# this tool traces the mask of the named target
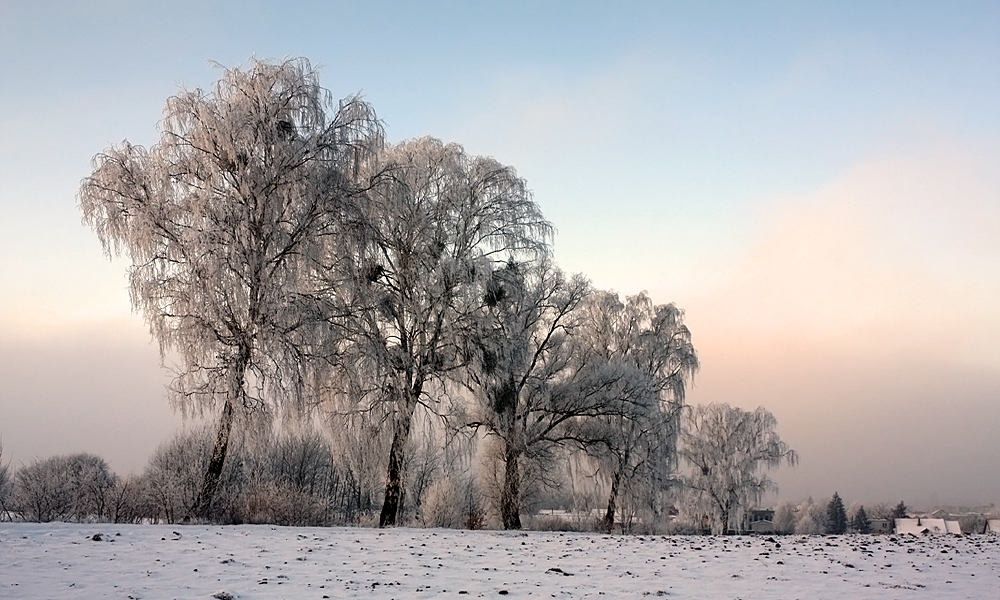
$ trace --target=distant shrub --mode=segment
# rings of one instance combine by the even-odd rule
[[[679,517],[668,521],[664,525],[662,533],[666,535],[694,535],[702,533],[702,528],[697,522],[691,519]]]
[[[529,522],[529,528],[533,530],[542,531],[571,532],[596,531],[600,524],[600,520],[592,520],[586,526],[583,522],[558,516],[544,515],[535,515]]]
[[[451,478],[443,477],[432,482],[427,489],[421,506],[420,523],[426,527],[434,527],[457,528],[463,526],[462,504],[459,493]]]
[[[242,497],[239,510],[239,520],[250,523],[263,523],[290,526],[320,526],[329,524],[329,516],[322,496],[308,493],[287,482],[283,483],[266,482],[266,483],[250,486]]]
[[[27,521],[46,522],[59,520],[68,521],[106,521],[112,512],[114,492],[118,483],[118,478],[110,469],[104,459],[91,454],[75,454],[67,456],[58,456],[35,461],[18,471],[15,478],[11,504],[14,511]]]
[[[208,427],[178,433],[158,447],[150,458],[140,480],[135,483],[142,497],[137,499],[137,510],[144,518],[154,522],[179,523],[188,515],[196,502],[207,468],[213,443],[212,432]]]

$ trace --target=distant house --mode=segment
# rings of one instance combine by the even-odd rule
[[[774,533],[774,528],[773,522],[774,518],[774,509],[756,509],[748,512],[745,517],[744,522],[743,531],[750,533]]]
[[[892,533],[893,523],[890,519],[878,518],[870,518],[871,532],[873,534],[887,534]]]
[[[959,521],[947,521],[941,518],[911,518],[901,519],[897,518],[895,521],[895,530],[897,534],[904,534],[908,533],[916,535],[931,534],[962,534]]]

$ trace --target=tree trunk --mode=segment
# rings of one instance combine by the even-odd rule
[[[616,508],[616,502],[619,491],[622,474],[622,469],[618,468],[614,474],[610,491],[607,509],[606,513],[602,522],[602,526],[605,531],[609,533],[613,530]]]
[[[183,522],[189,522],[193,519],[207,519],[221,477],[225,459],[227,454],[234,413],[233,401],[228,397],[224,406],[210,463],[204,477],[202,488],[194,505],[185,517]]]
[[[728,502],[724,502],[720,507],[720,530],[717,534],[726,535],[730,533],[729,524],[732,508]]]
[[[520,511],[520,485],[519,452],[515,452],[508,446],[505,450],[505,469],[504,482],[501,497],[501,513],[504,530],[521,530]]]
[[[408,402],[396,425],[391,446],[387,471],[385,492],[383,506],[380,514],[379,527],[396,526],[398,512],[402,502],[403,469],[405,456],[405,446],[408,440],[414,411],[416,404]]]

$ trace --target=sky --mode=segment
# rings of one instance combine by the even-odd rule
[[[156,142],[165,99],[182,89],[209,88],[224,68],[258,59],[307,58],[320,69],[321,82],[337,99],[358,93],[375,107],[391,142],[429,134],[516,167],[555,229],[554,256],[564,271],[585,273],[597,287],[629,295],[646,289],[656,303],[674,302],[684,310],[702,366],[687,397],[691,404],[723,402],[749,409],[763,405],[777,417],[779,435],[800,454],[800,466],[773,471],[780,499],[825,498],[837,491],[846,501],[906,503],[912,505],[1000,503],[1000,106],[1000,5],[994,2],[497,2],[29,1],[0,0],[0,434],[4,459],[17,466],[53,454],[94,451],[121,474],[142,471],[149,454],[183,422],[166,403],[164,386],[171,380],[143,321],[129,306],[125,259],[108,259],[93,232],[83,225],[75,194],[95,155],[123,140],[148,146]]]

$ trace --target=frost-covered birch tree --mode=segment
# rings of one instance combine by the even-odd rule
[[[627,371],[634,383],[617,389],[626,394],[606,400],[617,408],[581,423],[581,433],[588,441],[584,448],[598,463],[610,485],[604,525],[609,531],[614,524],[617,502],[624,486],[636,487],[643,485],[650,489],[662,487],[677,466],[677,444],[686,386],[699,366],[690,331],[684,323],[682,311],[672,304],[655,305],[645,292],[620,300],[616,292],[598,291],[593,294],[584,307],[587,316],[582,336],[589,351],[609,363]]]
[[[759,502],[765,493],[777,489],[765,471],[785,463],[791,466],[797,465],[798,455],[782,441],[775,430],[777,423],[772,413],[761,407],[749,412],[724,404],[694,405],[685,417],[679,454],[691,468],[690,473],[683,478],[683,483],[694,495],[699,505],[711,516],[713,533],[721,534],[731,530],[739,523],[741,512],[751,505]]]
[[[219,411],[217,437],[193,516],[206,517],[222,471],[233,423],[269,415],[289,401],[298,401],[311,356],[335,354],[318,348],[330,333],[314,329],[329,320],[318,319],[312,277],[326,262],[331,241],[358,220],[353,181],[358,164],[380,140],[380,129],[370,106],[354,97],[335,105],[305,58],[276,63],[252,61],[245,69],[227,69],[211,91],[183,91],[167,100],[159,141],[148,150],[125,141],[94,158],[92,174],[83,181],[78,195],[84,222],[94,229],[108,254],[131,257],[129,277],[133,308],[143,315],[163,354],[174,353],[183,363],[171,387],[173,403],[184,412]]]
[[[477,286],[500,261],[546,255],[551,231],[525,185],[513,169],[487,157],[468,156],[460,146],[429,138],[405,141],[390,148],[370,165],[372,182],[364,210],[367,229],[357,231],[356,245],[359,249],[351,264],[340,264],[328,273],[336,288],[349,281],[354,306],[364,307],[349,319],[353,360],[361,381],[375,384],[355,397],[361,398],[356,407],[380,416],[392,429],[380,526],[395,525],[403,491],[405,455],[415,412],[419,406],[435,409],[430,387],[438,385],[464,361],[457,351],[474,315]]]
[[[576,422],[604,417],[621,409],[615,399],[638,396],[646,383],[620,364],[612,364],[586,349],[578,338],[587,317],[581,308],[590,293],[590,284],[582,275],[568,277],[547,260],[531,263],[511,263],[493,273],[485,288],[483,314],[477,331],[468,338],[468,353],[471,358],[467,372],[470,388],[476,392],[477,406],[467,425],[482,430],[498,441],[503,472],[499,503],[500,515],[505,529],[520,529],[521,487],[525,459],[540,464],[551,463],[558,447],[586,442]]]
[[[520,529],[521,487],[521,462],[526,455],[543,453],[547,446],[559,441],[559,428],[575,415],[565,393],[559,394],[555,385],[573,370],[571,335],[579,325],[578,310],[590,290],[589,282],[580,275],[568,278],[548,261],[532,264],[510,263],[492,273],[485,287],[483,316],[472,336],[467,339],[470,362],[467,374],[479,404],[470,424],[473,428],[482,428],[500,442],[500,459],[504,467],[499,506],[504,529]]]

